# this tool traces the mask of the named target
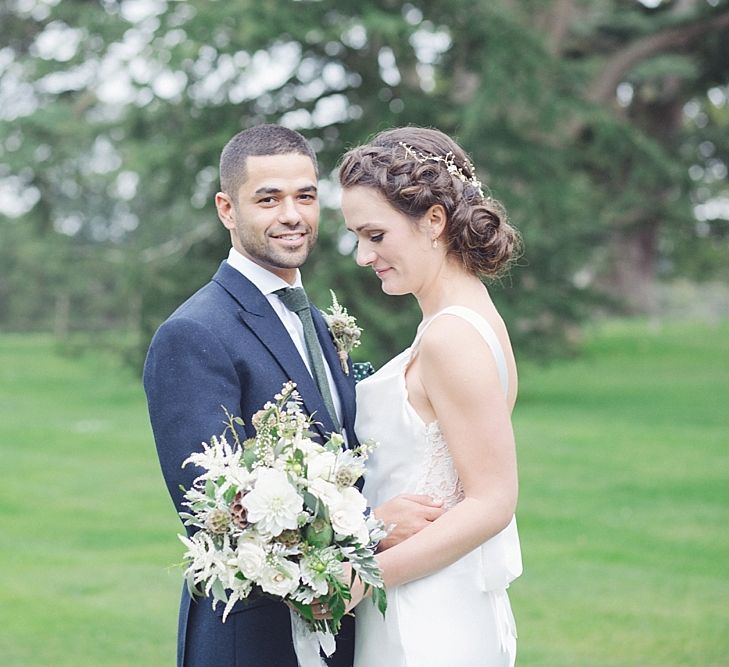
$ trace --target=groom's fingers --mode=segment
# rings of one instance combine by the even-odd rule
[[[400,497],[407,501],[415,503],[416,507],[412,508],[414,513],[427,521],[434,521],[442,515],[446,511],[443,507],[442,501],[436,500],[429,496],[422,495],[402,494]]]
[[[320,620],[332,618],[332,615],[325,603],[317,602],[313,603],[311,608],[313,616],[317,619]]]
[[[424,495],[406,494],[401,494],[399,497],[427,506],[432,507],[442,507],[442,501],[433,499],[432,497]]]
[[[391,499],[374,509],[375,516],[384,522],[385,526],[391,529],[387,536],[380,543],[380,550],[390,548],[415,534],[434,521],[445,512],[440,503],[427,496],[407,494],[402,494]]]

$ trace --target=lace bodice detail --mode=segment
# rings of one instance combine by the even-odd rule
[[[443,506],[448,510],[464,499],[464,491],[448,449],[447,443],[437,421],[426,425],[425,435],[426,439],[421,473],[415,488],[415,493],[429,496],[443,502]]]

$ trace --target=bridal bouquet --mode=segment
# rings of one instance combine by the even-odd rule
[[[364,463],[373,446],[367,443],[354,450],[345,449],[342,436],[334,432],[323,445],[312,440],[311,419],[302,411],[300,395],[291,381],[252,418],[256,437],[241,442],[235,427],[244,421],[225,412],[228,420],[222,433],[203,445],[203,451],[191,455],[182,465],[194,464],[204,470],[185,493],[184,505],[190,510],[181,514],[184,524],[199,529],[190,537],[179,535],[187,550],[185,578],[191,594],[212,596],[213,606],[224,603],[223,622],[236,602],[253,594],[267,594],[288,603],[327,650],[322,636],[328,639],[333,651],[332,635],[339,629],[355,574],[359,576],[383,614],[386,606],[385,591],[373,550],[385,533],[382,523],[366,513],[366,502],[355,483],[364,471]],[[318,621],[311,611],[314,601],[325,604],[333,618]],[[347,564],[352,571],[349,583],[344,571]]]

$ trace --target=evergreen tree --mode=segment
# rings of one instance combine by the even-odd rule
[[[703,278],[726,270],[726,226],[719,202],[726,196],[727,58],[725,47],[729,13],[727,1],[684,0],[644,3],[635,1],[431,0],[402,4],[388,0],[269,2],[34,2],[9,0],[0,9],[0,209],[5,270],[0,275],[0,324],[6,327],[55,326],[58,331],[137,324],[141,351],[157,323],[210,276],[229,244],[212,206],[220,148],[235,131],[259,122],[280,122],[300,130],[311,140],[321,158],[323,214],[319,246],[305,268],[306,285],[319,306],[327,306],[330,286],[367,330],[360,357],[381,361],[408,344],[418,320],[414,301],[384,296],[374,275],[354,265],[338,210],[333,174],[341,152],[386,127],[407,124],[434,126],[456,137],[471,154],[480,178],[505,205],[524,238],[525,252],[517,267],[493,289],[521,353],[544,354],[565,345],[578,325],[605,296],[643,312],[652,306],[652,287],[657,273],[682,271]]]

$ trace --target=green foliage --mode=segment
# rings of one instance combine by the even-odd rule
[[[727,107],[706,98],[706,90],[727,85],[727,57],[720,27],[728,11],[726,2],[662,2],[655,10],[633,1],[556,3],[431,0],[401,5],[385,0],[358,2],[190,2],[134,3],[110,2],[4,3],[0,24],[0,123],[0,180],[18,203],[19,218],[0,220],[9,231],[13,272],[40,277],[30,282],[0,274],[0,325],[8,329],[45,328],[60,318],[38,305],[51,299],[68,305],[68,320],[78,327],[131,326],[136,330],[137,364],[156,325],[211,275],[227,250],[227,239],[212,207],[219,151],[233,133],[258,122],[281,122],[305,132],[319,152],[324,183],[330,181],[342,151],[388,126],[408,124],[435,126],[456,137],[471,152],[479,176],[506,207],[525,240],[525,254],[510,276],[492,288],[520,350],[532,357],[563,350],[578,324],[609,295],[644,309],[633,274],[645,281],[682,272],[701,277],[726,271],[726,223],[719,217],[695,222],[691,206],[714,201],[726,192]],[[325,202],[320,246],[305,269],[308,290],[323,307],[331,286],[367,331],[356,357],[381,361],[410,342],[419,315],[413,300],[380,296],[377,279],[342,253],[342,229],[334,197]],[[606,94],[596,92],[617,61],[642,44],[644,54],[623,69]],[[619,104],[614,91],[619,82],[630,87],[632,98]],[[685,177],[690,164],[705,169],[695,182]],[[669,30],[679,36],[651,51]],[[698,104],[700,113],[687,117],[685,104]],[[28,258],[41,253],[42,266]],[[81,267],[91,281],[78,280]]]

